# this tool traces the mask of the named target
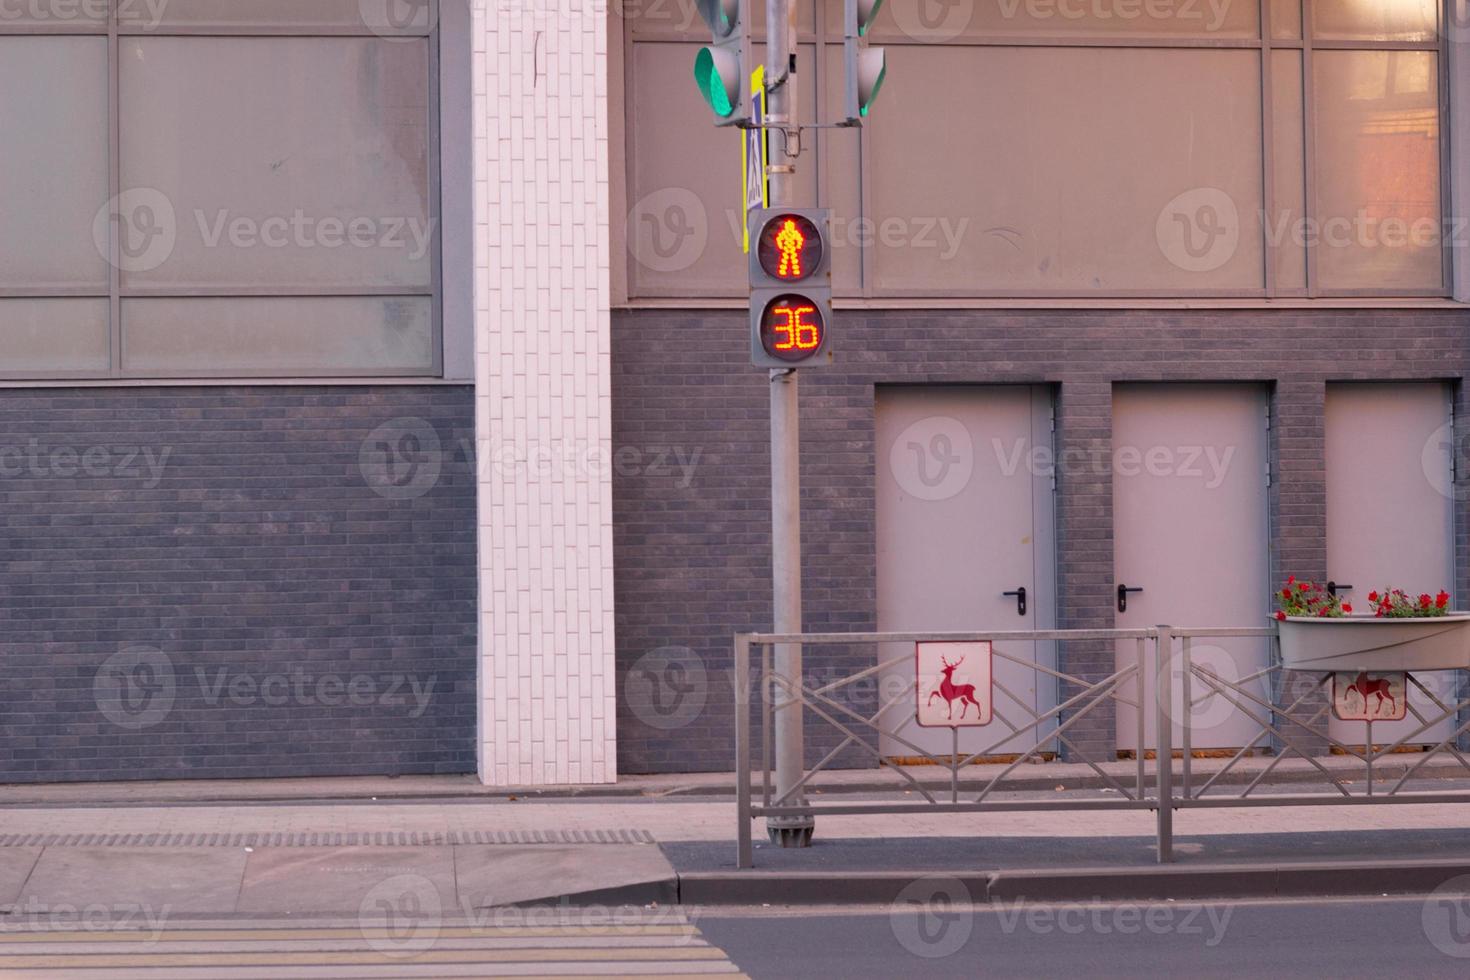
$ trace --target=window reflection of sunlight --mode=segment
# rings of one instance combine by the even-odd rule
[[[1319,199],[1323,221],[1336,220],[1342,230],[1327,246],[1318,250],[1318,268],[1325,284],[1349,288],[1362,281],[1389,281],[1405,288],[1433,288],[1442,281],[1436,57],[1432,51],[1340,51],[1317,52]]]
[[[1395,41],[1424,41],[1433,39],[1437,26],[1437,9],[1434,0],[1319,0],[1313,6],[1316,34],[1319,38]]]

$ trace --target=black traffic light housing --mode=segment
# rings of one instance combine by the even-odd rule
[[[812,367],[830,361],[831,297],[831,262],[830,209],[811,208],[773,208],[753,211],[751,215],[749,265],[751,347],[752,364],[758,367],[777,368]]]
[[[697,51],[694,72],[697,86],[713,114],[713,120],[716,126],[746,125],[750,122],[752,113],[750,83],[750,75],[754,68],[751,43],[750,0],[696,0],[696,9],[711,32],[711,42]]]

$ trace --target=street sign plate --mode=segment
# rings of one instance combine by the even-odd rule
[[[990,724],[993,716],[992,673],[992,647],[989,641],[963,642],[921,642],[916,644],[916,721],[922,727],[978,727]]]
[[[766,115],[766,93],[764,83],[764,66],[760,65],[751,73],[750,86],[752,105],[751,126],[742,132],[742,165],[743,171],[742,194],[744,222],[743,252],[750,252],[750,218],[755,211],[769,207],[769,172],[770,160],[769,131],[762,128]]]
[[[1406,718],[1406,674],[1402,672],[1383,672],[1379,673],[1340,671],[1333,674],[1333,706],[1336,717],[1343,721],[1398,721]]]

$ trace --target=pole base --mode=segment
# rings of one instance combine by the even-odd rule
[[[810,847],[815,828],[813,819],[809,817],[798,817],[776,818],[767,819],[767,833],[772,844],[784,848],[803,848]]]

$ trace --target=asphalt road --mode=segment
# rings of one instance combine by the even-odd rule
[[[1470,900],[1405,899],[1193,904],[964,907],[930,899],[899,910],[704,910],[691,915],[703,935],[753,978],[930,978],[967,977],[1168,978],[1247,977],[1300,978],[1470,977]]]

